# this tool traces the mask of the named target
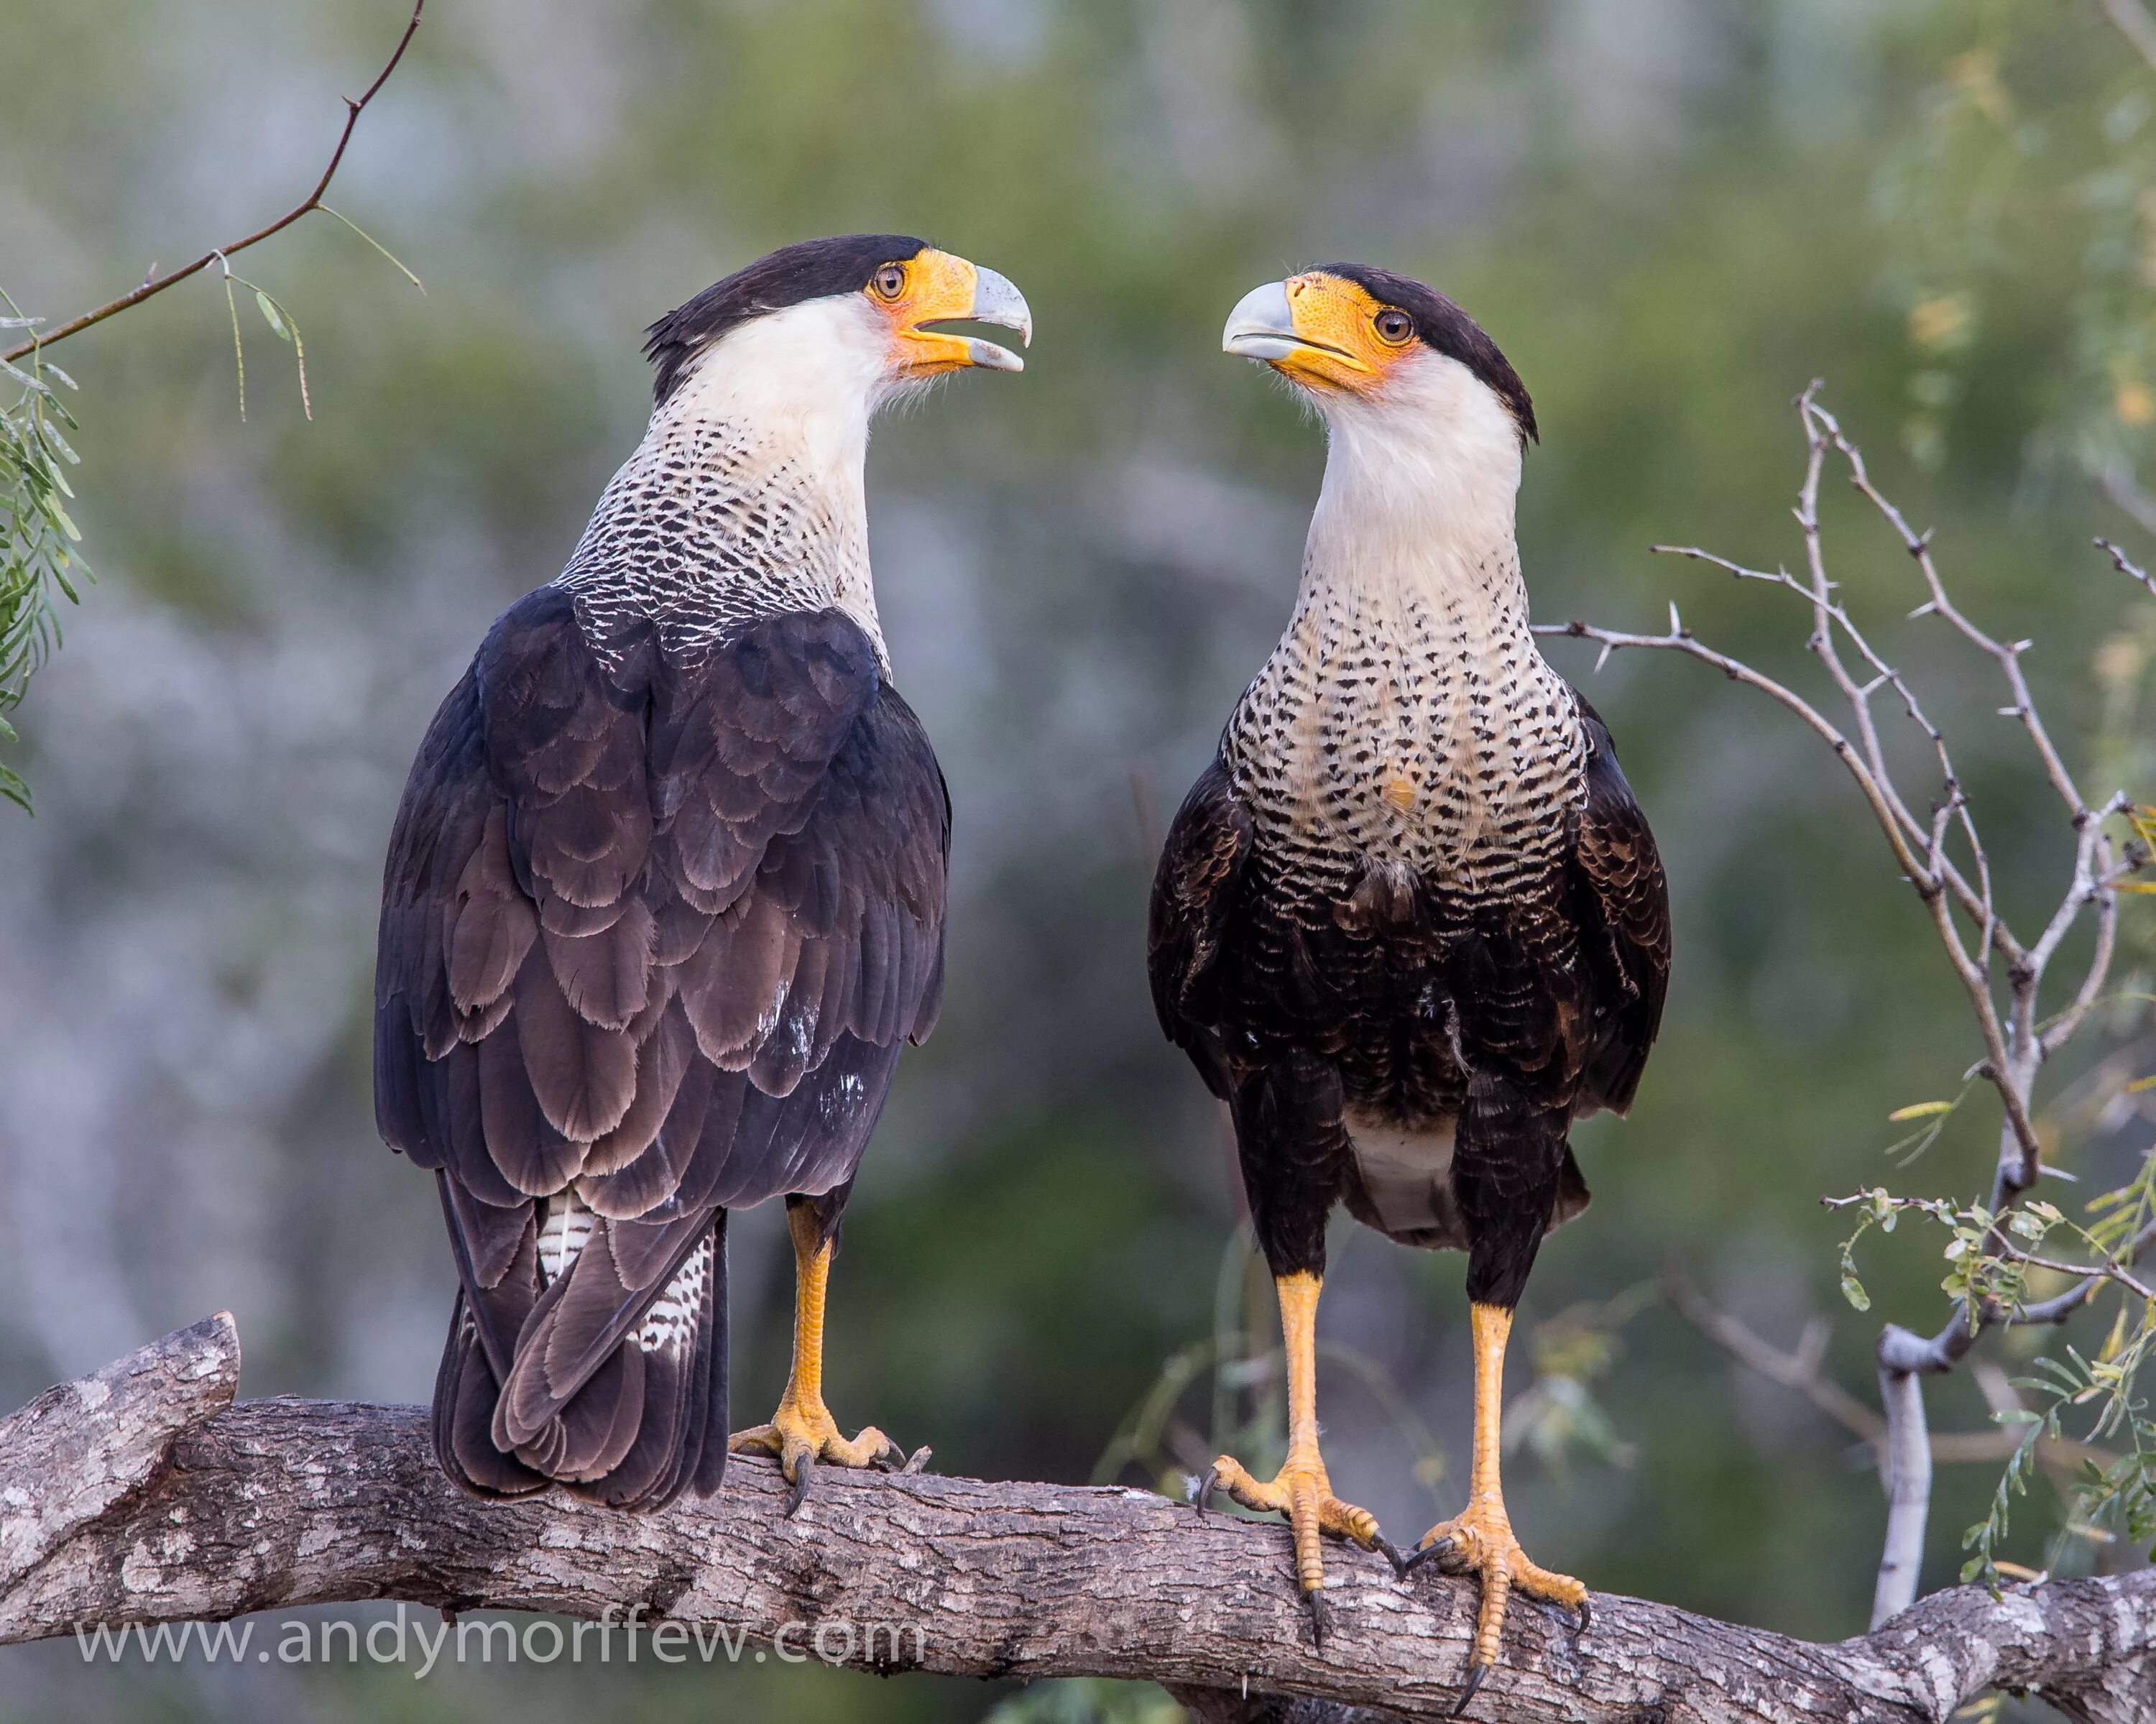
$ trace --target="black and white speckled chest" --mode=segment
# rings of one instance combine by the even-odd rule
[[[576,551],[556,584],[572,592],[593,649],[609,665],[641,623],[654,623],[669,654],[691,656],[750,622],[778,613],[839,607],[855,615],[882,655],[863,519],[857,499],[832,494],[831,476],[814,471],[797,447],[737,424],[690,420],[660,425],[608,485]]]
[[[1276,882],[1316,896],[1344,891],[1371,867],[1406,871],[1455,902],[1470,906],[1515,895],[1550,878],[1561,860],[1569,819],[1585,796],[1585,738],[1568,685],[1542,658],[1531,635],[1517,553],[1509,547],[1479,565],[1422,580],[1359,581],[1353,572],[1307,575],[1287,632],[1236,708],[1224,737],[1223,757],[1236,789],[1255,816],[1260,857]]]

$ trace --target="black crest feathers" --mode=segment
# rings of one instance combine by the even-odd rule
[[[644,352],[654,365],[654,400],[662,404],[670,397],[695,356],[732,330],[754,317],[816,299],[860,290],[886,263],[907,261],[924,249],[927,242],[916,237],[886,233],[840,236],[800,242],[781,248],[710,286],[650,326]]]
[[[1539,440],[1532,404],[1525,385],[1498,346],[1475,321],[1450,298],[1413,278],[1373,266],[1339,262],[1322,267],[1325,273],[1356,283],[1381,303],[1406,312],[1414,321],[1418,336],[1427,346],[1462,364],[1500,398],[1520,427],[1523,440]]]

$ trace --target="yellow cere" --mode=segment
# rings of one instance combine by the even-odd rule
[[[1291,314],[1294,335],[1305,345],[1273,362],[1278,370],[1303,382],[1364,393],[1373,389],[1416,340],[1411,333],[1403,341],[1388,341],[1378,333],[1378,319],[1387,308],[1358,283],[1315,270],[1290,278],[1284,284]]]

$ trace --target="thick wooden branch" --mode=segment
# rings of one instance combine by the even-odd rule
[[[1424,1574],[1403,1584],[1378,1557],[1344,1549],[1332,1559],[1332,1630],[1321,1650],[1293,1585],[1286,1529],[1193,1510],[1141,1491],[822,1472],[801,1515],[783,1519],[784,1486],[768,1463],[737,1464],[718,1498],[639,1518],[561,1496],[492,1504],[460,1495],[437,1472],[419,1409],[290,1399],[235,1402],[239,1349],[229,1318],[218,1316],[39,1398],[0,1424],[0,1643],[64,1635],[80,1624],[219,1620],[247,1613],[366,1599],[399,1599],[454,1613],[495,1609],[603,1618],[711,1624],[861,1668],[1021,1678],[1081,1675],[1158,1680],[1186,1696],[1204,1720],[1250,1720],[1445,1716],[1456,1699],[1474,1619],[1471,1583]],[[1994,1598],[1972,1588],[1933,1595],[1868,1637],[1816,1645],[1630,1598],[1599,1595],[1589,1634],[1532,1606],[1514,1609],[1503,1662],[1473,1702],[1472,1716],[1491,1721],[1939,1721],[1987,1686],[2036,1686],[2071,1717],[2111,1724],[2156,1715],[2156,1573],[2056,1583]]]

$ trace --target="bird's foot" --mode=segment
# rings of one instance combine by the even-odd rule
[[[865,1427],[854,1439],[846,1439],[820,1398],[803,1404],[790,1395],[783,1400],[772,1422],[732,1434],[727,1444],[729,1453],[757,1453],[777,1457],[793,1491],[784,1512],[790,1518],[805,1501],[814,1467],[819,1464],[895,1470],[906,1464],[906,1455],[883,1432],[873,1426]]]
[[[1576,1612],[1582,1632],[1592,1620],[1588,1590],[1578,1579],[1543,1569],[1528,1559],[1513,1534],[1501,1497],[1480,1496],[1461,1514],[1433,1526],[1400,1566],[1403,1576],[1429,1562],[1450,1571],[1476,1573],[1481,1582],[1481,1600],[1472,1655],[1464,1690],[1455,1708],[1455,1716],[1463,1711],[1497,1657],[1509,1597],[1516,1590]]]
[[[1256,1480],[1232,1456],[1218,1457],[1201,1483],[1196,1502],[1202,1514],[1210,1491],[1217,1487],[1247,1509],[1284,1512],[1288,1517],[1294,1542],[1297,1580],[1311,1606],[1321,1644],[1327,1622],[1321,1594],[1325,1583],[1320,1541],[1325,1532],[1351,1539],[1366,1549],[1381,1549],[1399,1560],[1382,1537],[1377,1520],[1369,1511],[1333,1496],[1322,1460],[1315,1455],[1291,1455],[1273,1480]]]

